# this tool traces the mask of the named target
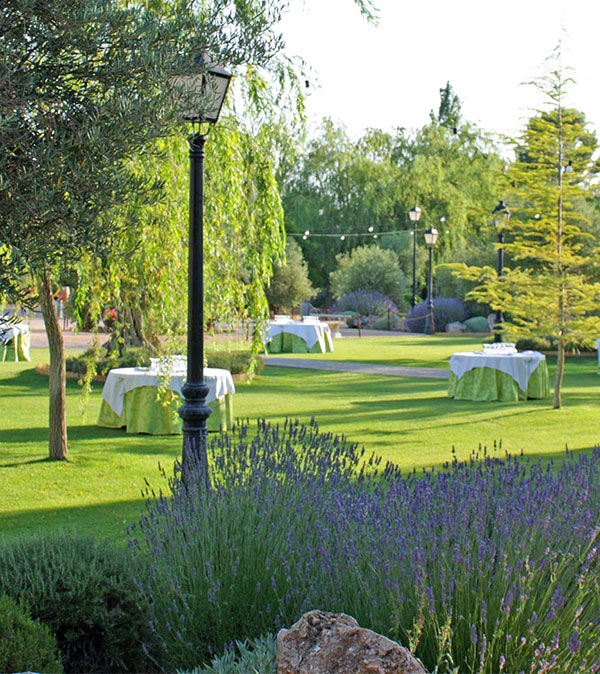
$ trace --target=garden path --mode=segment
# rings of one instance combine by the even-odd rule
[[[265,356],[265,365],[323,370],[345,372],[355,372],[368,374],[443,379],[449,379],[449,371],[436,368],[389,366],[376,364],[305,359],[289,357]]]

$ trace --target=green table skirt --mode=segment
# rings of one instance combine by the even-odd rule
[[[183,399],[178,396],[166,405],[157,400],[157,388],[152,386],[146,386],[131,390],[125,395],[123,409],[120,417],[103,399],[98,418],[97,425],[110,428],[120,428],[125,427],[127,433],[144,433],[154,435],[160,435],[181,434],[182,422],[178,414],[178,409],[183,405]],[[207,421],[207,427],[209,431],[225,431],[233,425],[233,397],[231,393],[207,404],[213,411]]]
[[[550,396],[550,390],[548,370],[546,362],[542,361],[530,377],[527,392],[522,391],[512,377],[508,374],[492,368],[475,368],[465,373],[459,380],[451,370],[448,389],[448,396],[458,400],[489,401],[501,401],[506,402],[524,400],[529,398],[536,399],[542,399]]]
[[[323,353],[333,351],[333,343],[331,335],[329,331],[324,331],[322,340],[317,340],[310,350],[307,343],[302,337],[291,333],[281,332],[277,334],[266,344],[266,348],[269,353]]]
[[[0,347],[1,353],[1,360],[27,361],[31,360],[29,351],[30,347],[30,333],[28,332],[24,334],[20,333],[14,336],[8,343],[4,344]]]

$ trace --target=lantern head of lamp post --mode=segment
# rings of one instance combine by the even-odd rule
[[[185,120],[200,125],[189,138],[190,177],[188,269],[187,377],[182,389],[184,403],[178,412],[183,422],[183,447],[182,464],[184,481],[191,479],[192,467],[201,483],[210,486],[207,453],[207,420],[212,412],[206,401],[209,390],[204,377],[204,340],[203,215],[204,206],[203,193],[203,168],[206,127],[217,123],[232,76],[219,66],[212,65],[201,55],[194,60],[195,71],[186,76],[175,78],[172,84],[185,111],[182,116]]]
[[[431,249],[436,245],[438,238],[438,231],[435,227],[431,226],[425,230],[424,235],[426,245]]]
[[[182,115],[184,120],[194,123],[204,123],[215,124],[219,117],[233,75],[219,65],[211,64],[210,60],[204,55],[197,55],[194,59],[192,72],[186,75],[173,78],[173,84],[177,91],[178,96],[185,108]]]
[[[511,216],[511,212],[505,204],[503,200],[500,200],[497,206],[493,209],[492,214],[494,219],[494,223],[497,229],[498,229],[508,224]]]
[[[416,205],[414,205],[409,211],[409,217],[411,221],[411,222],[416,223],[418,222],[421,216],[421,209]]]

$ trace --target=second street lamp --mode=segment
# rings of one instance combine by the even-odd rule
[[[427,311],[425,319],[424,334],[434,334],[434,326],[433,315],[434,311],[433,296],[433,277],[432,273],[433,261],[433,249],[437,242],[438,236],[438,231],[433,227],[429,227],[424,233],[425,242],[429,251],[428,277],[427,286]]]
[[[492,212],[496,229],[498,234],[498,252],[497,273],[498,279],[502,279],[504,264],[504,229],[510,220],[511,212],[501,199]],[[497,309],[494,324],[494,342],[499,343],[503,343],[503,318],[502,309]]]
[[[208,485],[207,432],[206,422],[212,411],[205,401],[209,390],[204,379],[204,317],[203,272],[203,168],[205,137],[211,126],[217,122],[232,76],[219,66],[210,66],[203,57],[197,57],[194,62],[196,72],[189,76],[176,78],[174,85],[179,95],[191,109],[182,116],[193,125],[192,135],[188,138],[190,163],[188,281],[187,376],[182,391],[185,402],[178,412],[183,422],[183,446],[182,463],[185,473],[191,464],[196,466],[203,481]]]
[[[417,241],[417,228],[421,213],[421,209],[415,204],[409,211],[409,217],[413,225],[413,256],[412,279],[412,294],[411,305],[414,309],[417,303],[416,282],[416,263]]]

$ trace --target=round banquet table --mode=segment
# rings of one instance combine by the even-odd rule
[[[547,398],[550,394],[549,376],[545,356],[538,352],[526,351],[521,353],[507,354],[494,354],[479,352],[461,352],[453,354],[450,359],[450,374],[448,390],[448,396],[458,400],[489,401],[518,401],[530,398],[535,399]]]
[[[326,323],[318,321],[280,321],[276,320],[267,323],[264,339],[267,351],[271,353],[323,353],[333,351],[333,342],[330,328]]]
[[[5,361],[8,355],[9,360],[17,361],[22,360],[30,361],[30,330],[28,325],[22,324],[13,324],[0,330],[0,349],[2,353],[1,361]]]
[[[178,394],[162,401],[158,396],[159,378],[157,371],[147,368],[133,367],[135,368],[119,368],[109,371],[102,393],[102,403],[98,418],[97,425],[112,428],[126,428],[127,433],[144,433],[156,435],[181,434],[181,420],[177,412],[183,402],[181,388],[187,377],[183,374],[172,374],[168,382],[168,389]],[[233,425],[233,396],[235,388],[231,374],[228,370],[216,368],[204,368],[204,379],[209,388],[207,403],[213,412],[207,420],[208,431],[225,431]]]

